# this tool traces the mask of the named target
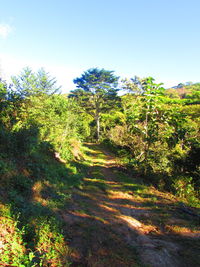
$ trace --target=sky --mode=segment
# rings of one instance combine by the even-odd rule
[[[90,68],[96,67],[114,71],[117,76],[130,78],[136,75],[142,78],[149,76],[154,77],[157,82],[163,82],[165,87],[170,87],[182,82],[200,82],[200,0],[103,0],[99,1],[89,0],[36,0],[32,1],[18,0],[0,0],[0,76],[8,81],[12,75],[19,75],[23,68],[28,66],[35,71],[43,67],[52,77],[56,77],[58,84],[62,86],[62,92],[66,93],[74,89],[73,79],[80,77],[82,73]]]

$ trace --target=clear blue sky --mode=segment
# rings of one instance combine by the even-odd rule
[[[72,80],[89,68],[97,67],[115,71],[120,77],[132,77],[136,75],[141,77],[152,76],[159,82],[164,82],[165,86],[175,85],[180,82],[192,81],[196,82],[200,81],[200,0],[194,0],[114,0],[103,0],[99,1],[89,0],[36,0],[32,1],[18,0],[0,0],[0,72],[6,77],[11,74],[18,74],[22,68],[28,65],[33,68],[43,67],[58,79],[63,88],[64,93],[74,88]]]

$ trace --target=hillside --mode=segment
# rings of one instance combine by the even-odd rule
[[[168,95],[161,84],[156,84],[152,77],[128,79],[124,80],[124,88],[129,92],[119,96],[119,78],[114,72],[96,68],[90,69],[74,80],[77,88],[67,95],[59,95],[55,78],[51,78],[43,69],[35,73],[27,67],[19,76],[13,78],[13,84],[9,85],[0,79],[0,266],[32,267],[91,266],[109,266],[113,267],[124,266],[182,266],[198,266],[200,233],[199,223],[200,215],[200,175],[200,134],[199,129],[200,107],[196,92],[194,98],[176,99]]]
[[[150,186],[146,186],[137,175],[132,175],[122,168],[119,164],[115,156],[103,149],[99,146],[90,144],[86,146],[87,159],[90,163],[87,170],[87,176],[84,177],[82,186],[78,190],[74,190],[71,201],[66,211],[62,212],[62,217],[67,226],[70,240],[69,243],[75,251],[72,258],[78,266],[189,266],[198,266],[200,258],[198,252],[200,234],[198,209],[190,209],[178,202],[178,199],[169,194],[161,192]]]
[[[4,198],[4,202],[1,206],[1,232],[0,236],[1,252],[0,261],[2,266],[42,266],[150,266],[198,266],[200,261],[199,254],[200,231],[199,224],[200,214],[199,209],[189,208],[177,198],[170,194],[158,191],[154,187],[146,185],[141,177],[136,174],[132,174],[120,164],[118,159],[112,154],[97,144],[87,144],[84,148],[84,155],[80,161],[71,162],[71,166],[76,166],[78,173],[73,175],[73,171],[68,169],[63,162],[46,156],[45,160],[48,168],[54,169],[58,173],[62,170],[63,178],[59,180],[59,178],[30,181],[26,180],[15,182],[15,188],[1,194]],[[24,176],[28,179],[27,169],[23,168]]]

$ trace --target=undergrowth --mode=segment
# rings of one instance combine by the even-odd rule
[[[132,175],[139,177],[142,182],[148,185],[153,185],[160,190],[167,191],[172,193],[182,201],[191,206],[200,208],[199,174],[198,165],[193,168],[189,169],[191,162],[186,158],[181,158],[179,154],[178,160],[175,154],[174,158],[170,158],[170,162],[165,155],[161,160],[152,158],[145,162],[140,162],[135,159],[132,154],[129,148],[119,146],[108,140],[104,140],[102,144],[103,147],[107,148],[115,154],[117,155],[120,166],[125,166],[127,171]]]
[[[0,159],[1,172],[0,185],[1,183],[0,196],[0,214],[1,218],[0,227],[0,266],[19,266],[23,267],[44,266],[70,266],[69,254],[70,250],[65,239],[65,235],[62,231],[62,220],[59,214],[61,210],[65,209],[67,204],[71,197],[71,192],[72,188],[81,186],[85,165],[78,163],[69,161],[66,163],[62,162],[54,156],[52,149],[46,149],[41,145],[31,153],[25,155],[20,157],[7,157],[3,154]]]

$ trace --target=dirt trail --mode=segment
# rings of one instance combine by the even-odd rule
[[[71,256],[72,266],[110,267],[133,266],[173,267],[174,266],[199,266],[200,261],[199,250],[200,231],[197,219],[188,214],[181,213],[178,208],[176,199],[169,194],[160,192],[152,187],[148,187],[126,173],[122,168],[118,166],[116,158],[111,154],[105,151],[99,146],[90,144],[86,146],[87,159],[87,174],[84,180],[81,188],[74,190],[71,201],[66,211],[61,214],[66,225],[66,230],[71,250]]]

